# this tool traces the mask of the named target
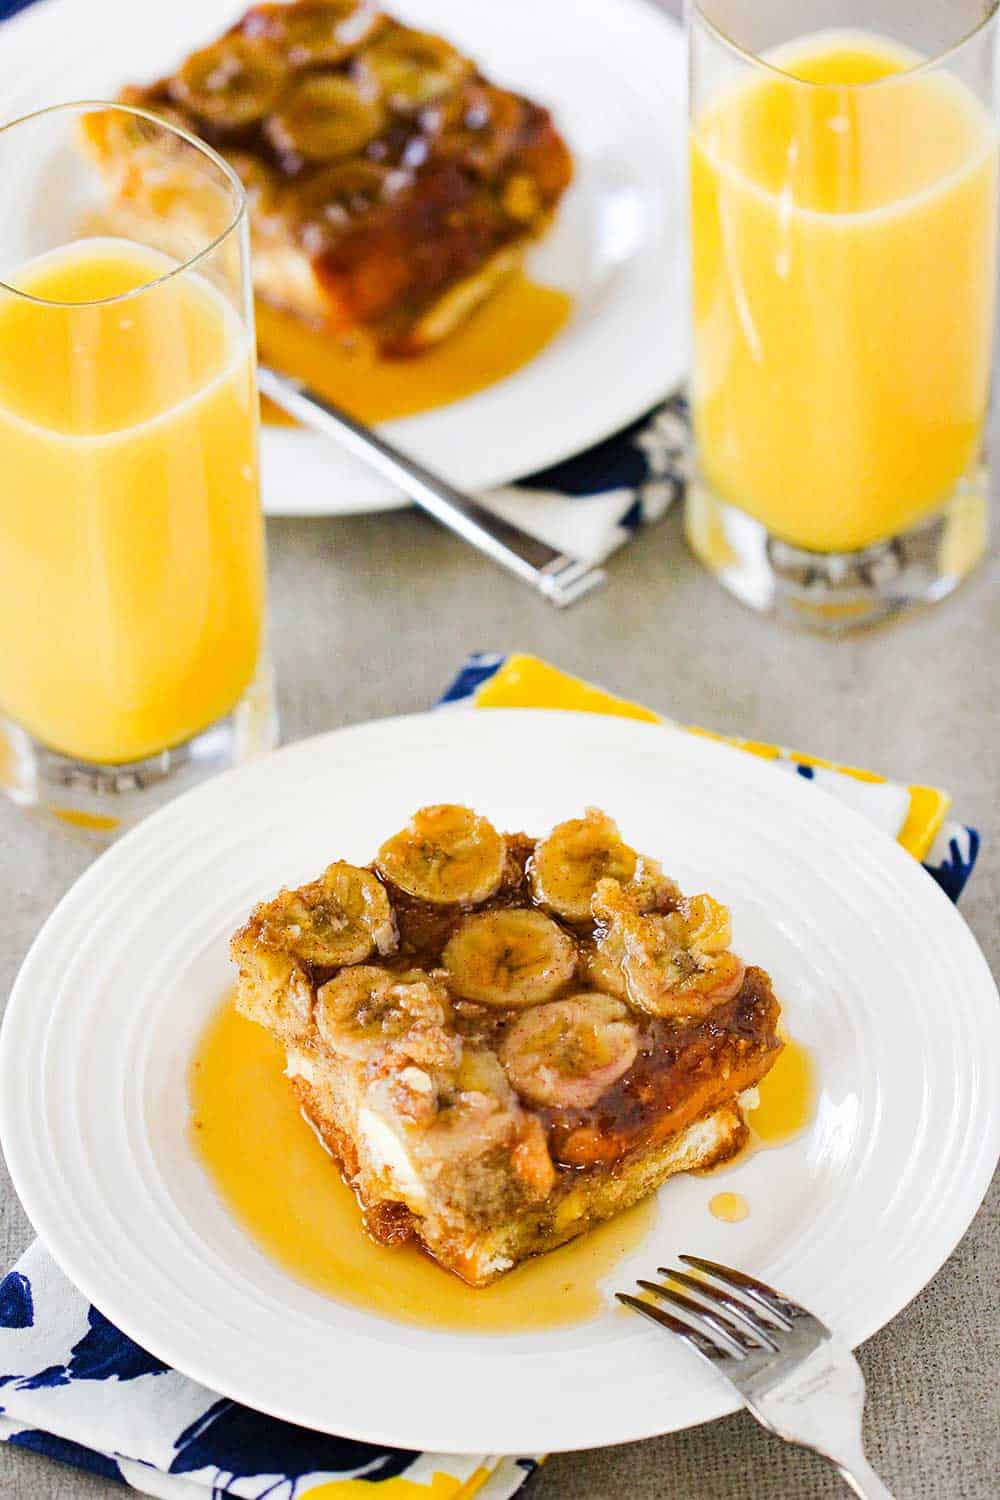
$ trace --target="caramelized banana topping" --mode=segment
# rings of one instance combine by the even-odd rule
[[[534,1104],[553,1107],[588,1108],[630,1068],[638,1053],[638,1031],[625,1004],[611,997],[595,993],[584,993],[531,1008],[517,1019],[504,1039],[500,1054],[506,1073],[517,1092]]]
[[[736,995],[744,981],[745,965],[730,949],[731,929],[728,909],[706,893],[680,899],[675,910],[664,915],[641,913],[631,895],[613,880],[601,880],[594,898],[593,912],[600,925],[596,943],[604,958],[620,968],[629,1002],[653,1015],[680,1018],[701,1018]]]
[[[314,252],[321,249],[326,239],[333,236],[352,220],[359,219],[387,196],[390,170],[373,162],[355,160],[342,162],[316,170],[295,191],[294,204],[297,222],[310,250]]]
[[[382,955],[392,952],[397,944],[395,923],[383,885],[372,873],[340,861],[330,866],[319,879],[293,891],[283,890],[265,909],[259,936],[264,947],[287,952],[307,964],[328,966],[363,963],[376,949]]]
[[[174,98],[203,119],[227,128],[237,128],[250,124],[268,114],[277,103],[285,81],[285,70],[280,57],[270,50],[239,35],[231,35],[190,56],[172,80],[170,87]]]
[[[605,814],[591,807],[583,818],[569,820],[556,826],[537,846],[531,861],[530,876],[535,898],[544,906],[573,922],[585,922],[591,919],[591,901],[600,879],[609,878],[623,882],[630,880],[635,872],[637,859],[636,852],[623,842],[616,824]]]
[[[517,96],[477,80],[470,80],[454,93],[424,109],[420,117],[422,126],[436,138],[435,148],[439,156],[451,157],[479,172],[489,176],[510,156],[516,145],[526,108]]]
[[[366,50],[363,66],[374,81],[389,108],[400,111],[417,110],[446,95],[471,72],[471,63],[441,37],[394,24]]]
[[[502,883],[506,844],[487,819],[462,806],[443,804],[424,808],[415,814],[406,828],[382,845],[377,858],[378,868],[392,883],[413,896],[434,904],[476,904],[491,897]]]
[[[339,74],[317,73],[303,77],[267,121],[266,130],[274,146],[282,153],[292,154],[314,161],[331,161],[352,156],[363,149],[380,131],[384,122],[383,112],[376,101],[362,93],[356,83]]]
[[[463,998],[498,1007],[517,1007],[535,1005],[550,998],[572,979],[577,957],[573,941],[545,913],[523,908],[503,908],[464,918],[443,951],[442,958],[452,990]]]
[[[245,37],[267,42],[283,53],[293,68],[343,62],[373,37],[384,23],[374,5],[357,0],[298,0],[297,4],[272,3],[257,5],[250,10],[240,26]]]

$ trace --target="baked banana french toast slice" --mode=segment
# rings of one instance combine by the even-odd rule
[[[527,245],[545,230],[573,172],[570,154],[545,108],[484,78],[471,60],[442,38],[399,24],[364,0],[295,0],[256,5],[222,37],[187,57],[174,72],[149,85],[126,86],[119,98],[180,124],[218,149],[242,178],[249,198],[255,293],[264,300],[342,337],[368,337],[384,354],[412,354],[445,338],[518,264]],[[143,171],[145,129],[124,127],[121,115],[87,115],[86,140],[113,190],[115,212],[126,227],[165,214],[191,215],[180,181],[165,193],[162,156]]]
[[[655,862],[626,845],[613,821],[597,809],[557,826],[542,840],[503,834],[469,808],[445,805],[421,809],[380,851],[369,869],[335,862],[315,881],[257,906],[231,943],[239,974],[236,1004],[285,1045],[289,1082],[356,1193],[370,1233],[386,1242],[415,1239],[444,1266],[475,1286],[484,1285],[527,1257],[553,1248],[639,1200],[675,1172],[712,1166],[737,1152],[747,1136],[740,1100],[769,1070],[782,1046],[776,1033],[779,1009],[766,973],[746,965],[731,951],[729,913],[708,895],[685,896]]]

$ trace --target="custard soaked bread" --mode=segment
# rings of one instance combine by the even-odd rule
[[[673,1172],[711,1166],[736,1152],[747,1136],[739,1097],[757,1084],[776,1059],[778,1007],[766,973],[746,966],[731,950],[728,911],[708,895],[685,897],[656,863],[626,846],[612,820],[594,808],[539,840],[502,833],[467,807],[426,807],[382,847],[370,869],[334,862],[316,881],[259,905],[231,943],[238,970],[237,1007],[284,1043],[291,1085],[358,1196],[369,1232],[387,1242],[415,1238],[443,1265],[473,1285],[484,1285],[528,1256],[553,1248],[647,1195]]]
[[[149,86],[127,87],[120,97],[188,128],[219,150],[242,178],[249,197],[255,289],[260,298],[338,334],[370,337],[384,353],[414,353],[450,334],[517,264],[525,246],[544,230],[572,174],[571,158],[546,109],[488,81],[470,60],[443,39],[396,23],[367,0],[297,0],[256,5],[223,37],[186,58],[176,72]],[[171,202],[164,190],[162,167],[143,173],[143,131],[123,128],[120,116],[87,116],[88,143],[112,181],[118,214],[127,218],[190,212],[179,190]]]

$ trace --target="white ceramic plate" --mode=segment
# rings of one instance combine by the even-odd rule
[[[565,331],[521,372],[472,397],[429,413],[387,424],[384,431],[396,443],[464,488],[480,491],[529,474],[605,438],[662,399],[682,376],[687,358],[682,224],[685,73],[680,29],[644,0],[508,0],[474,5],[467,0],[399,0],[390,9],[424,29],[439,30],[480,61],[488,74],[550,105],[576,157],[577,175],[552,232],[533,254],[532,274],[572,294],[575,311]],[[212,38],[247,8],[248,0],[176,0],[154,5],[128,0],[42,0],[0,27],[0,121],[67,99],[113,96],[124,82],[158,77],[195,46]],[[344,514],[392,508],[408,503],[369,470],[322,437],[275,427],[262,433],[264,508],[271,514]]]
[[[186,1142],[186,1070],[199,1031],[231,981],[226,939],[256,899],[312,875],[335,855],[361,861],[420,804],[455,798],[476,805],[502,828],[538,831],[596,801],[619,819],[626,838],[659,857],[688,889],[710,889],[731,904],[738,949],[772,973],[792,1032],[818,1059],[820,1092],[816,1119],[797,1141],[737,1164],[724,1181],[749,1199],[751,1216],[737,1227],[716,1222],[706,1207],[723,1179],[674,1179],[661,1190],[658,1226],[611,1278],[612,1289],[687,1250],[746,1267],[802,1299],[855,1345],[885,1323],[927,1282],[960,1238],[982,1198],[1000,1149],[1000,1007],[989,971],[965,924],[919,865],[845,806],[741,753],[662,727],[567,713],[457,711],[374,723],[306,741],[185,795],[126,837],[81,878],[42,930],[15,984],[0,1044],[0,1126],[10,1168],[29,1217],[69,1277],[138,1342],[207,1386],[275,1415],[356,1438],[434,1450],[527,1453],[619,1443],[714,1418],[735,1405],[717,1376],[638,1319],[612,1306],[594,1322],[545,1333],[482,1336],[406,1327],[336,1302],[294,1281],[252,1243],[218,1198]]]

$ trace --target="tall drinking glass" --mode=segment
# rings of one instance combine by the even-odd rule
[[[0,129],[0,637],[0,781],[14,798],[88,826],[113,829],[182,785],[273,744],[274,724],[263,654],[265,576],[258,475],[254,337],[244,192],[220,157],[180,130],[137,109],[99,104],[72,104],[45,110]]]
[[[690,6],[691,124],[690,142],[694,360],[692,398],[698,464],[686,508],[686,531],[697,556],[744,602],[826,631],[867,623],[910,604],[938,600],[950,592],[983,555],[987,534],[988,482],[983,448],[993,338],[997,200],[996,62],[998,0],[825,0],[694,0]]]

